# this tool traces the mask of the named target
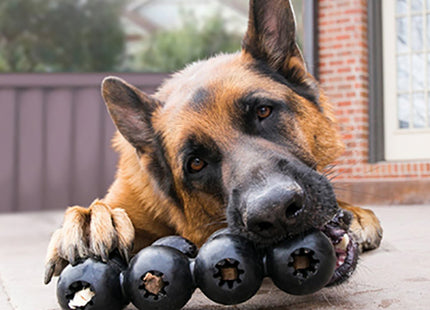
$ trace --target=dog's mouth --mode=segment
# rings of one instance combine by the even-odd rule
[[[327,286],[332,286],[341,284],[351,276],[355,270],[357,265],[359,251],[357,245],[352,236],[349,232],[349,228],[352,216],[348,211],[340,210],[334,217],[319,229],[327,236],[332,243],[335,250],[336,258],[337,258],[335,270],[333,275]],[[292,237],[294,235],[280,235],[270,238],[264,238],[258,237],[246,230],[238,230],[237,227],[229,227],[230,230],[251,239],[260,248],[267,248],[279,242],[288,237]]]
[[[324,226],[321,230],[331,241],[334,247],[337,259],[335,271],[327,286],[337,285],[342,283],[350,277],[354,271],[357,265],[358,255],[358,248],[356,243],[348,232],[348,229],[338,222],[343,215],[343,210],[334,219]]]

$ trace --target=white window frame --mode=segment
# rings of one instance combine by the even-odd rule
[[[430,159],[430,128],[416,129],[409,128],[403,129],[398,129],[397,80],[396,43],[396,25],[395,21],[396,11],[396,0],[382,0],[382,15],[383,37],[383,71],[384,101],[384,123],[385,157],[386,161],[413,160],[421,160]],[[424,91],[430,91],[427,87]]]

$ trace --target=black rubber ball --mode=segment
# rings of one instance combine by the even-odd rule
[[[263,267],[262,262],[252,242],[239,236],[230,234],[220,234],[214,233],[218,235],[209,239],[201,248],[194,264],[194,276],[197,285],[206,296],[215,302],[227,305],[238,304],[247,300],[255,294],[261,285],[263,277]]]
[[[131,261],[129,267],[123,274],[123,287],[124,291],[134,305],[139,309],[179,309],[185,305],[190,298],[195,288],[193,282],[188,258],[184,254],[177,250],[166,246],[155,245],[142,249]]]
[[[74,266],[68,265],[62,272],[57,283],[57,298],[62,310],[76,309],[95,310],[116,310],[123,309],[128,303],[127,299],[123,296],[121,288],[119,275],[125,266],[118,260],[112,259],[107,264],[93,259],[88,259],[83,262]]]
[[[329,239],[321,231],[313,231],[304,235],[304,237],[287,240],[268,250],[266,261],[266,269],[269,277],[271,277],[276,286],[287,293],[297,295],[303,295],[313,293],[324,287],[329,281],[333,275],[336,264],[336,258],[335,251]]]
[[[173,236],[162,237],[164,238],[159,239],[152,244],[153,245],[161,245],[170,247],[174,248],[178,250],[190,258],[195,258],[198,252],[197,246],[189,240],[180,236],[176,235],[171,235]]]

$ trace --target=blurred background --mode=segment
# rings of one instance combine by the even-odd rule
[[[224,52],[240,51],[240,41],[247,28],[248,0],[1,0],[0,5],[0,212],[12,212],[60,209],[77,204],[87,206],[94,198],[103,197],[114,176],[117,157],[109,145],[114,129],[100,96],[100,84],[105,75],[118,75],[149,93],[153,93],[165,78],[188,63]],[[339,196],[351,202],[361,204],[423,204],[430,202],[430,0],[293,0],[298,28],[297,36],[310,72],[318,79],[333,105],[346,146],[345,154],[326,171],[333,182]]]

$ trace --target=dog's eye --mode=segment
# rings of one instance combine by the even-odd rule
[[[260,120],[264,119],[270,116],[272,112],[272,107],[268,106],[261,106],[257,108],[257,115]]]
[[[207,163],[203,160],[198,157],[192,157],[188,162],[188,171],[192,173],[196,173],[201,171],[202,169],[206,167]]]

